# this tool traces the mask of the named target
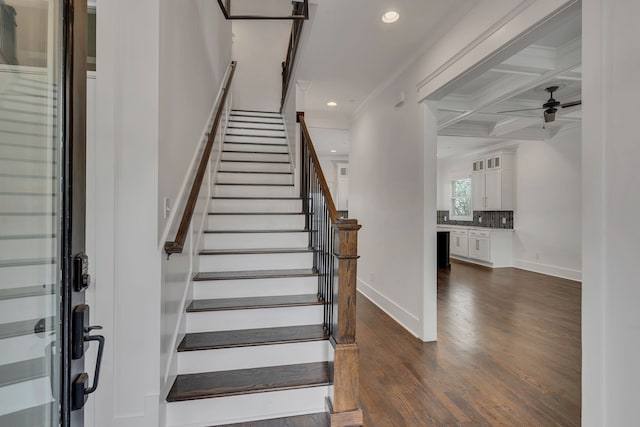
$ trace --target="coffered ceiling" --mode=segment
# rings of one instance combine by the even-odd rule
[[[544,123],[542,105],[550,98],[545,88],[558,86],[553,98],[563,104],[581,99],[581,17],[578,9],[575,14],[553,28],[548,29],[545,35],[526,48],[483,74],[461,84],[439,102],[438,143],[438,157],[444,157],[458,153],[515,140],[543,140],[552,138],[562,129],[581,125],[581,107],[558,108],[555,121]]]

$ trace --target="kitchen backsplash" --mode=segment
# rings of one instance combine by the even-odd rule
[[[513,211],[473,211],[473,221],[466,221],[450,220],[450,212],[447,210],[437,210],[437,224],[444,225],[454,225],[480,227],[506,229],[514,229],[513,220]],[[505,221],[503,224],[503,217]]]

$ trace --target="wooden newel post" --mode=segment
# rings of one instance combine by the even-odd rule
[[[339,219],[334,225],[334,255],[337,260],[336,283],[334,283],[334,297],[333,324],[331,341],[334,348],[333,381],[334,390],[333,398],[330,402],[331,427],[362,425],[363,420],[362,412],[358,405],[359,377],[359,352],[356,340],[356,307],[357,255],[357,241],[358,231],[361,227],[354,219]]]

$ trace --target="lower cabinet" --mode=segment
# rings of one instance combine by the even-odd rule
[[[458,228],[439,227],[440,230],[446,230],[450,232],[450,253],[451,257],[464,259],[468,261],[493,267],[509,267],[513,266],[512,258],[513,248],[513,230],[503,230],[470,228],[456,227]]]
[[[466,257],[469,255],[468,238],[468,234],[467,230],[460,230],[456,229],[454,230],[450,230],[450,251],[451,255]]]
[[[469,258],[477,259],[483,261],[490,262],[490,232],[482,231],[474,231],[470,230],[468,240],[468,254]]]

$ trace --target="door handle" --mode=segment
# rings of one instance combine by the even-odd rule
[[[89,388],[89,378],[86,372],[79,375],[75,380],[72,386],[72,410],[79,410],[85,405],[88,395],[96,391],[99,383],[100,372],[103,355],[105,340],[104,336],[100,335],[87,335],[83,338],[85,342],[98,341],[98,353],[97,353],[93,384]],[[94,326],[87,328],[87,333],[93,329],[101,329],[101,326]]]

